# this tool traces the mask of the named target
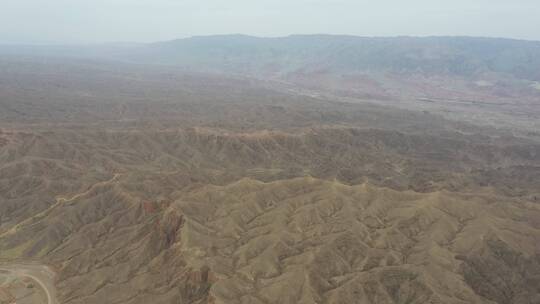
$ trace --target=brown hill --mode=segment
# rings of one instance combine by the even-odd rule
[[[540,145],[535,130],[507,123],[501,129],[448,119],[425,111],[310,97],[254,80],[184,73],[155,67],[70,63],[64,66],[48,62],[41,65],[12,66],[0,75],[0,127],[0,260],[15,267],[29,261],[50,265],[57,275],[55,280],[59,303],[494,303],[531,304],[540,302],[540,195],[537,181],[540,176]]]

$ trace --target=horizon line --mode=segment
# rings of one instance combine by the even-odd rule
[[[295,37],[343,37],[350,38],[373,39],[387,39],[410,38],[416,39],[439,38],[462,38],[481,39],[504,40],[530,42],[540,42],[540,40],[533,39],[517,38],[498,36],[485,36],[463,35],[372,35],[374,36],[364,35],[322,33],[294,34],[274,36],[254,35],[239,33],[230,33],[228,34],[214,34],[194,35],[183,37],[145,42],[129,41],[115,41],[93,42],[62,42],[54,41],[32,42],[0,41],[0,46],[23,46],[28,47],[51,46],[91,46],[114,45],[147,45],[172,42],[177,41],[201,38],[234,37],[233,36],[260,39],[283,39]]]

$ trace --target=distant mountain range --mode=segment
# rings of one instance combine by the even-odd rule
[[[172,65],[194,70],[244,74],[262,76],[281,76],[296,72],[311,73],[315,72],[336,73],[364,73],[383,72],[472,77],[481,74],[499,74],[521,79],[540,81],[540,42],[492,38],[454,37],[409,37],[377,38],[323,35],[297,35],[279,38],[262,38],[240,35],[225,35],[221,36],[203,36],[149,44],[116,44],[77,46],[0,46],[0,55],[61,56],[94,58],[150,64]]]

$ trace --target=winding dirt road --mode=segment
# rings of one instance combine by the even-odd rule
[[[20,279],[29,278],[36,282],[41,288],[44,292],[46,296],[46,304],[58,304],[56,296],[56,289],[54,283],[55,274],[49,267],[38,264],[33,264],[29,263],[27,264],[8,264],[4,265],[0,264],[0,271],[5,272],[1,275]]]

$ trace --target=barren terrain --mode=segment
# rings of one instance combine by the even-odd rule
[[[486,91],[482,98],[470,97],[484,89],[470,88],[455,96],[443,90],[417,97],[419,83],[430,89],[451,78],[453,88],[465,87],[464,79],[446,75],[433,82],[413,76],[391,80],[389,74],[379,79],[387,88],[393,86],[396,91],[377,96],[370,93],[375,76],[345,80],[340,90],[314,85],[325,78],[290,73],[288,80],[188,71],[169,65],[148,65],[83,58],[0,56],[0,290],[0,301],[9,301],[4,286],[7,278],[25,282],[10,287],[13,293],[33,292],[27,303],[239,303],[426,303],[540,304],[540,135],[538,125],[538,94],[521,82],[507,89],[503,98]],[[491,83],[486,79],[478,86],[485,89]],[[532,90],[521,94],[522,84]],[[397,99],[398,88],[406,88]]]

